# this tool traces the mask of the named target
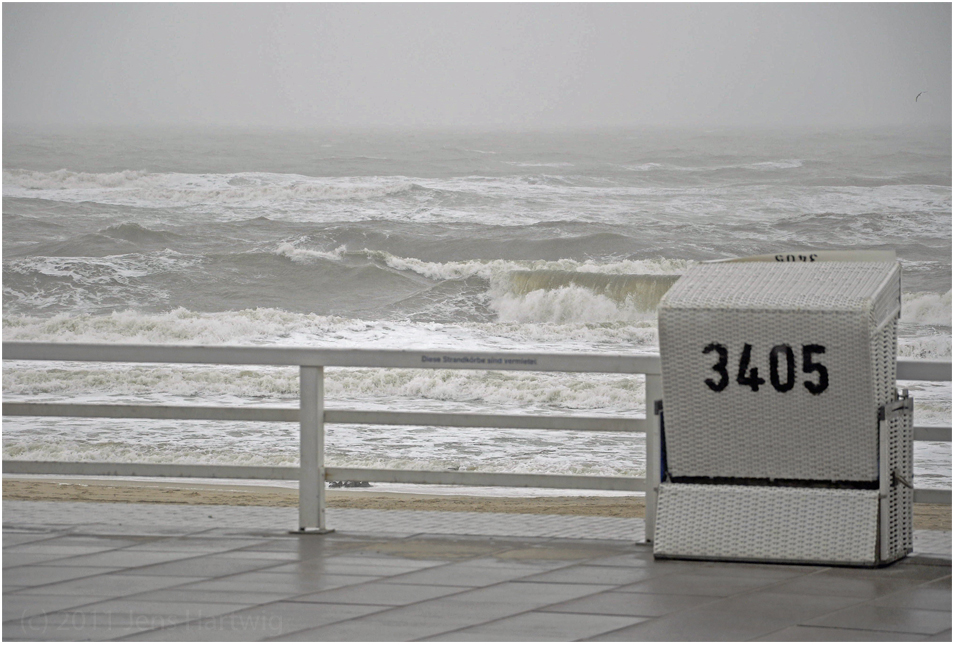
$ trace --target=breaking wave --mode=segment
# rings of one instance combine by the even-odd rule
[[[525,293],[503,293],[494,298],[488,306],[498,314],[500,321],[523,323],[595,323],[623,321],[634,322],[656,319],[652,309],[646,310],[642,297],[627,297],[620,301],[580,286],[565,286],[552,289],[538,289]]]
[[[516,271],[556,271],[588,273],[669,275],[683,273],[692,262],[688,260],[664,258],[640,260],[611,260],[607,261],[562,259],[558,260],[526,260],[484,259],[438,262],[394,255],[386,251],[366,249],[348,251],[343,245],[331,251],[314,250],[299,248],[292,243],[286,242],[279,245],[275,250],[277,254],[306,263],[309,259],[339,260],[346,258],[365,258],[379,262],[395,270],[412,272],[432,280],[457,280],[473,277],[477,277],[490,281]]]
[[[934,335],[933,336],[910,338],[899,338],[898,355],[906,358],[929,359],[950,359],[952,355],[952,340],[950,336]]]
[[[952,292],[950,290],[943,294],[921,292],[912,294],[903,294],[901,318],[902,322],[914,323],[926,325],[952,326]]]

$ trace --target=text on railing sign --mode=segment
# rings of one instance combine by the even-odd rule
[[[537,359],[526,358],[504,357],[461,356],[448,356],[446,355],[438,356],[423,354],[421,360],[422,363],[463,364],[498,365],[537,365]]]

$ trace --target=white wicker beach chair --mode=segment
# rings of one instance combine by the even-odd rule
[[[896,390],[897,323],[900,311],[900,267],[897,262],[760,262],[700,264],[690,269],[666,294],[658,309],[664,402],[661,444],[663,453],[654,546],[657,557],[850,564],[874,567],[899,559],[912,550],[912,402]]]

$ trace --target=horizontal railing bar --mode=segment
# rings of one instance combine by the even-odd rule
[[[498,473],[462,471],[429,471],[326,467],[326,481],[363,481],[385,483],[427,484],[450,485],[522,487],[539,488],[604,490],[637,492],[645,491],[645,479],[632,477]]]
[[[264,365],[307,365],[337,367],[425,368],[438,369],[484,369],[505,370],[660,374],[660,355],[582,354],[550,354],[507,352],[463,352],[432,350],[331,349],[288,347],[141,345],[90,344],[23,342],[3,342],[3,360],[46,360],[104,362]],[[951,361],[898,358],[897,375],[898,380],[951,381],[952,370]]]
[[[646,419],[642,418],[564,416],[492,415],[464,413],[431,413],[345,410],[325,409],[324,422],[330,424],[407,425],[449,427],[502,428],[640,433],[645,432]],[[32,403],[4,403],[2,409],[3,416],[40,416],[106,418],[132,418],[198,420],[228,420],[266,422],[299,422],[299,410],[295,408],[270,408],[252,407],[240,408],[218,407]]]
[[[915,489],[913,500],[916,503],[927,504],[952,505],[952,489]]]
[[[899,358],[897,361],[897,380],[904,380],[933,381],[952,381],[952,361],[923,360],[923,359]]]
[[[659,355],[584,354],[552,354],[509,352],[469,352],[434,350],[391,350],[240,346],[127,345],[23,342],[4,342],[3,346],[3,360],[41,360],[103,362],[257,365],[285,365],[345,367],[460,369],[657,374],[661,373]]]
[[[645,490],[645,478],[615,477],[447,471],[428,471],[326,467],[326,481],[361,481],[389,483],[522,487],[568,489],[608,490],[638,492]],[[194,464],[154,464],[3,460],[3,474],[13,475],[18,474],[98,476],[258,479],[298,481],[299,467],[235,466]],[[915,489],[914,496],[915,503],[951,505],[952,493],[951,489]]]
[[[646,418],[562,416],[488,415],[465,413],[432,413],[346,410],[342,409],[325,409],[324,421],[329,424],[403,425],[448,427],[472,427],[636,433],[646,433]],[[44,416],[98,418],[132,418],[198,420],[229,420],[263,422],[298,422],[299,410],[295,408],[176,406],[36,403],[3,403],[2,412],[3,416]],[[951,442],[952,428],[944,426],[915,426],[913,438],[917,441]]]
[[[952,442],[952,428],[943,426],[914,426],[914,441]]]
[[[200,464],[154,464],[87,462],[64,462],[4,460],[2,466],[4,474],[43,474],[99,476],[208,478],[294,480],[299,480],[299,468],[295,466],[285,467],[212,465]]]

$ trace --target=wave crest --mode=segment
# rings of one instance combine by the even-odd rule
[[[497,312],[500,320],[504,322],[535,323],[598,323],[619,321],[636,322],[655,318],[655,314],[646,312],[631,299],[620,302],[580,286],[568,286],[550,290],[539,289],[526,294],[503,294],[494,299],[490,305],[491,309]]]
[[[510,273],[517,271],[558,271],[588,273],[623,274],[640,274],[661,275],[683,273],[692,261],[663,258],[641,260],[623,260],[604,262],[589,260],[581,261],[569,259],[526,261],[500,260],[480,260],[437,262],[431,262],[413,258],[398,257],[383,251],[371,251],[366,249],[361,252],[397,270],[410,271],[431,279],[440,280],[454,280],[472,277],[479,277],[489,281],[500,280],[508,281]]]
[[[943,294],[924,292],[902,294],[902,306],[901,321],[905,323],[914,323],[928,325],[952,326],[952,292],[950,290]]]

